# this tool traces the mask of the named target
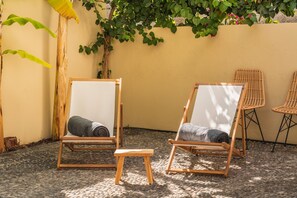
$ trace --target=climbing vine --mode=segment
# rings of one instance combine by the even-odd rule
[[[95,41],[88,45],[80,45],[79,52],[88,54],[97,53],[100,47],[103,47],[103,53],[102,62],[98,64],[101,68],[98,73],[98,77],[108,78],[110,73],[108,66],[108,58],[111,51],[113,50],[112,41],[117,40],[121,42],[134,41],[136,33],[142,36],[144,44],[153,45],[165,41],[154,34],[152,27],[156,27],[169,28],[173,34],[177,31],[177,26],[190,26],[195,37],[197,38],[211,35],[214,36],[217,34],[219,25],[226,24],[247,24],[250,26],[264,18],[267,23],[273,22],[273,18],[277,13],[281,12],[288,16],[294,16],[294,10],[297,4],[297,0],[111,0],[81,0],[83,5],[86,9],[95,13],[97,17],[95,23],[98,27],[98,33]],[[176,24],[174,18],[183,18],[183,23]],[[107,8],[108,12],[107,18],[103,15]]]

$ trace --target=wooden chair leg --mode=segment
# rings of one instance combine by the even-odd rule
[[[72,144],[65,144],[65,146],[67,146],[71,151],[75,151],[74,145]]]
[[[173,145],[173,147],[170,154],[169,161],[169,162],[166,169],[166,174],[168,174],[170,170],[174,157],[176,150],[176,146]]]
[[[120,156],[118,160],[117,166],[117,170],[115,180],[115,184],[118,185],[122,175],[124,162],[124,158],[125,158],[124,156]]]
[[[60,168],[61,160],[62,156],[63,144],[64,143],[60,142],[59,150],[57,164],[57,165],[58,170]]]
[[[123,104],[121,104],[120,109],[120,126],[121,124],[120,129],[120,146],[123,147],[124,145],[124,141],[123,132],[124,134],[123,125]]]

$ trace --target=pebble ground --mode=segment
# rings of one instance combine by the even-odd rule
[[[271,153],[272,144],[252,141],[248,141],[249,147],[246,158],[236,158],[232,160],[228,177],[193,174],[166,174],[165,170],[168,160],[171,147],[166,141],[170,138],[174,138],[176,133],[154,131],[139,129],[125,129],[125,148],[154,148],[155,153],[151,160],[154,179],[152,186],[147,184],[144,166],[142,158],[126,158],[122,179],[119,185],[114,185],[115,169],[67,169],[57,170],[56,167],[59,142],[44,143],[15,151],[0,154],[0,197],[4,198],[33,197],[31,198],[49,197],[80,197],[84,198],[95,197],[200,197],[297,197],[297,146],[277,145],[275,153]],[[205,166],[214,166],[225,159],[219,158],[213,162],[213,158],[205,157],[198,157],[178,150],[173,166],[194,167],[201,163]],[[87,153],[81,152],[75,153],[67,151],[64,155],[64,159],[70,162],[79,162],[83,160],[92,162],[99,161],[109,162],[114,160],[112,152],[91,152]]]

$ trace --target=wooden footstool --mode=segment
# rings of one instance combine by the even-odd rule
[[[153,156],[154,150],[152,149],[117,149],[114,154],[115,157],[118,157],[117,170],[115,180],[115,184],[119,184],[122,174],[124,162],[125,157],[143,157],[146,170],[147,180],[148,178],[148,183],[151,184],[153,183],[153,178],[150,160],[150,157]]]

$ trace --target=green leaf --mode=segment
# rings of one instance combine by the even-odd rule
[[[75,11],[72,6],[72,2],[71,4],[70,0],[48,0],[48,2],[51,6],[53,8],[62,16],[68,19],[72,19],[71,18],[75,19],[78,24],[79,20],[79,19]]]
[[[97,53],[98,51],[98,47],[95,43],[94,46],[93,44],[91,49],[93,53]]]
[[[12,55],[18,54],[20,57],[25,58],[41,65],[45,67],[49,68],[53,67],[50,64],[39,58],[34,56],[35,55],[30,54],[23,50],[14,50],[8,49],[4,51],[3,50],[3,55],[6,54],[14,54]]]
[[[31,23],[35,28],[36,29],[43,29],[47,31],[51,36],[55,38],[56,36],[56,34],[54,33],[47,27],[41,23],[33,19],[25,17],[20,17],[13,14],[12,14],[1,24],[9,26],[15,23],[17,23],[22,26],[28,24],[26,23]]]
[[[186,11],[187,13],[186,9],[181,9],[180,13],[182,17],[186,17]]]
[[[290,3],[290,10],[294,10],[295,9],[297,4],[295,4],[297,3],[293,1],[291,2]]]
[[[254,25],[253,24],[253,21],[252,20],[247,18],[246,20],[245,18],[245,23],[249,25],[250,26]]]
[[[83,51],[83,46],[81,44],[79,47],[79,53],[82,53]]]
[[[143,43],[149,43],[150,39],[146,37],[143,38]]]
[[[193,17],[192,22],[193,20],[193,24],[197,26],[200,22],[200,18],[196,17]]]
[[[228,7],[231,7],[233,5],[231,3],[227,1],[223,1],[223,4]]]
[[[191,8],[185,8],[187,9],[182,9],[180,12],[182,17],[189,19],[192,19],[193,17],[193,15],[190,9]]]
[[[174,25],[172,25],[170,29],[172,33],[176,33],[177,29],[178,28]]]
[[[219,6],[220,1],[218,0],[213,0],[212,5],[214,6],[212,7],[216,7],[215,8]]]
[[[145,5],[146,8],[150,7],[152,3],[151,2],[147,2]]]
[[[88,55],[91,54],[91,48],[87,46],[84,46],[85,53]]]
[[[180,12],[180,11],[182,7],[181,5],[177,4],[174,6],[174,12],[176,13]]]
[[[202,1],[202,4],[203,8],[208,8],[209,6],[209,1]]]
[[[219,10],[222,12],[225,12],[228,8],[228,6],[227,6],[223,3],[221,2],[219,6]]]
[[[286,10],[286,5],[283,3],[282,2],[279,6],[279,10],[283,11]]]
[[[250,17],[251,21],[253,21],[255,24],[257,22],[257,18],[256,15],[252,15],[251,19]]]

